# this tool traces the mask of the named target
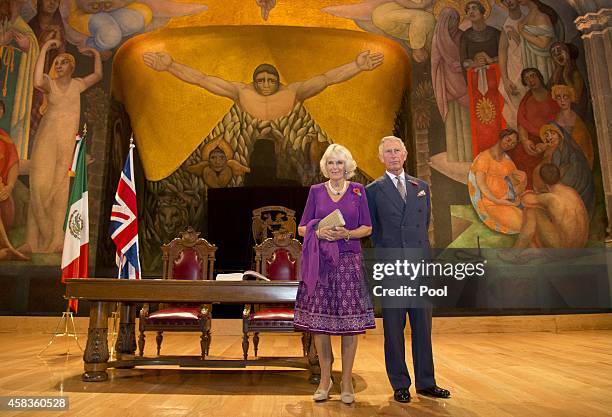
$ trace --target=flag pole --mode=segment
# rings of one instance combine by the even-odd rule
[[[74,314],[71,307],[75,305],[75,299],[69,299],[66,309],[62,314],[48,343],[37,355],[37,357],[41,357],[46,350],[60,337],[72,338],[81,352],[83,352],[83,349],[79,342],[74,319]],[[78,146],[75,146],[72,164],[68,171],[69,176],[76,176],[76,165],[82,142],[86,138],[87,130],[87,125],[84,123],[82,136],[77,134]],[[62,354],[66,355],[70,355],[69,339],[66,339],[66,351]],[[64,329],[61,332],[60,329]]]
[[[122,302],[118,302],[114,303],[115,309],[111,313],[111,318],[112,328],[111,332],[110,353],[111,358],[116,358],[116,344],[118,336],[119,328],[120,328],[121,310]],[[133,132],[131,132],[130,139],[129,148],[128,153],[131,149],[135,148]],[[119,267],[118,272],[118,278],[121,278],[121,270]],[[122,254],[120,258],[123,264],[123,257],[126,256]]]

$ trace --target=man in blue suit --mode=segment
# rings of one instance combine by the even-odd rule
[[[403,167],[408,153],[402,140],[394,136],[387,136],[382,139],[379,148],[379,159],[384,163],[386,170],[385,174],[367,186],[366,191],[373,229],[372,238],[375,247],[392,249],[407,248],[417,248],[425,251],[429,249],[428,229],[430,218],[430,195],[428,183],[405,174]],[[394,392],[394,399],[399,402],[409,402],[411,381],[405,360],[404,330],[408,313],[411,328],[413,361],[417,394],[440,398],[450,398],[450,392],[437,386],[435,380],[431,338],[432,312],[431,308],[406,308],[383,308],[384,343],[386,371]]]

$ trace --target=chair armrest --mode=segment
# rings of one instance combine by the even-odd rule
[[[139,318],[142,319],[147,318],[149,314],[150,307],[149,303],[144,303],[141,309],[139,314]]]
[[[250,304],[246,304],[243,311],[243,319],[248,319],[251,313],[252,305]]]
[[[204,316],[211,316],[212,310],[212,305],[210,304],[205,304],[201,306],[200,311]]]

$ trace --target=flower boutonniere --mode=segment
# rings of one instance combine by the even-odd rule
[[[362,195],[361,190],[357,187],[356,187],[352,189],[352,192],[359,197],[363,196]]]

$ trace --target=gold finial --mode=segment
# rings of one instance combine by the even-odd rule
[[[84,137],[87,133],[87,124],[85,123],[83,127],[83,135]]]
[[[134,148],[135,147],[134,142],[134,140],[133,131],[130,138],[130,148]]]

